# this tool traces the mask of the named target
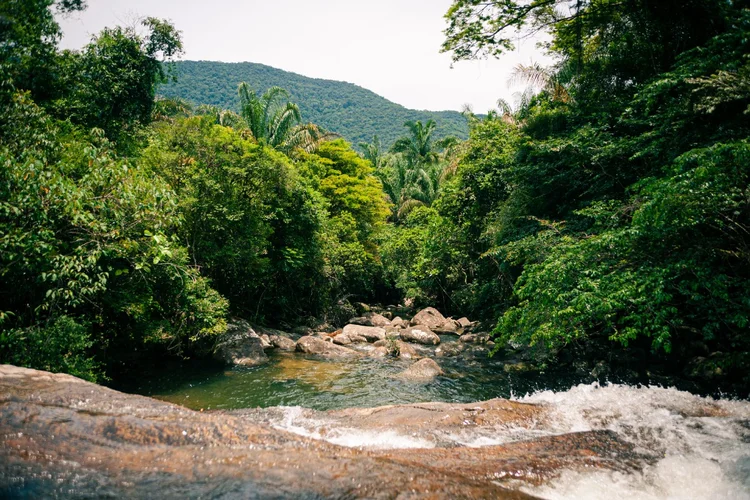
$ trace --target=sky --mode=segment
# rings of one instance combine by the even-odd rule
[[[79,49],[104,27],[133,24],[141,17],[157,17],[170,20],[182,34],[185,52],[181,59],[261,63],[305,76],[350,82],[370,90],[408,108],[434,110],[462,110],[467,103],[478,114],[495,108],[499,97],[512,102],[512,94],[520,89],[508,88],[507,82],[513,67],[520,63],[538,62],[548,64],[533,41],[522,41],[515,50],[499,59],[456,62],[451,69],[451,56],[439,53],[446,22],[444,16],[452,0],[89,0],[87,10],[59,19],[63,32],[62,48]]]

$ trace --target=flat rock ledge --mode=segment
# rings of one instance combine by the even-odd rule
[[[505,477],[517,477],[517,471],[530,471],[532,481],[538,481],[562,467],[607,467],[613,455],[633,452],[611,432],[578,433],[503,446],[422,450],[369,451],[338,446],[283,431],[252,418],[252,412],[198,412],[145,397],[122,393],[68,376],[0,364],[0,497],[68,498],[72,497],[183,498],[482,498],[525,499],[533,497],[497,484]],[[470,419],[475,424],[544,417],[544,407],[499,400],[471,405],[432,403],[330,412],[330,416],[371,428],[462,426]]]

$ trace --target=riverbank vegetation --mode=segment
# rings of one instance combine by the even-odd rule
[[[378,138],[354,146],[309,122],[283,89],[239,86],[236,111],[156,97],[158,85],[170,79],[169,62],[181,54],[180,33],[166,21],[149,18],[138,28],[107,28],[79,52],[57,50],[60,33],[52,12],[84,8],[83,1],[3,3],[0,48],[0,361],[98,379],[115,376],[123,366],[149,354],[193,356],[208,352],[231,315],[269,324],[339,324],[355,314],[350,303],[410,301],[481,319],[494,331],[497,350],[534,345],[551,360],[565,347],[605,342],[611,350],[637,345],[707,377],[730,377],[749,388],[750,338],[750,12],[744,2],[708,1],[631,2],[479,2],[456,0],[447,14],[445,49],[457,60],[500,55],[511,48],[514,30],[550,32],[547,48],[557,61],[554,67],[519,66],[515,76],[530,86],[515,107],[500,101],[498,109],[481,118],[467,113],[471,137],[436,139],[433,120],[406,122],[402,137],[386,149]]]

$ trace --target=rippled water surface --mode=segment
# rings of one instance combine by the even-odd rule
[[[470,347],[459,357],[435,358],[446,374],[429,384],[408,383],[392,377],[413,364],[413,360],[388,358],[333,361],[287,352],[270,352],[269,363],[256,367],[225,367],[192,365],[188,364],[160,373],[145,374],[120,390],[147,395],[195,409],[233,409],[276,406],[299,406],[321,410],[431,401],[468,402],[528,393],[549,386],[548,381],[532,378],[527,379],[505,373],[499,361],[488,358],[486,350]],[[435,349],[424,347],[424,355],[432,357]]]

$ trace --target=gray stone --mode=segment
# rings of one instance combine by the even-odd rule
[[[306,336],[300,339],[296,345],[297,351],[309,354],[317,355],[326,358],[341,359],[362,358],[362,354],[353,350],[316,337]]]
[[[408,323],[398,316],[396,316],[391,322],[391,327],[400,328],[406,328],[408,325]]]
[[[232,364],[246,366],[256,366],[267,362],[268,360],[263,348],[263,342],[260,337],[253,329],[247,321],[243,320],[234,320],[229,323],[226,332],[220,336],[215,346],[213,353],[214,358],[227,364]]]
[[[401,339],[410,342],[414,342],[429,345],[436,345],[440,343],[440,339],[438,335],[433,332],[427,327],[423,325],[415,325],[417,326],[410,327],[400,332]]]
[[[386,330],[379,327],[365,326],[354,324],[350,324],[345,326],[342,333],[351,337],[358,336],[364,337],[369,342],[374,342],[385,339],[386,335]]]
[[[412,318],[411,323],[412,326],[421,325],[425,326],[431,329],[440,328],[446,323],[446,319],[436,308],[429,307],[420,311]]]
[[[290,338],[284,336],[278,335],[273,335],[269,337],[271,343],[275,348],[286,351],[294,351],[296,348],[296,341]]]
[[[442,375],[443,372],[439,365],[433,360],[429,358],[425,358],[418,361],[402,372],[394,376],[397,378],[405,381],[421,383],[428,383],[433,381],[438,375]]]

